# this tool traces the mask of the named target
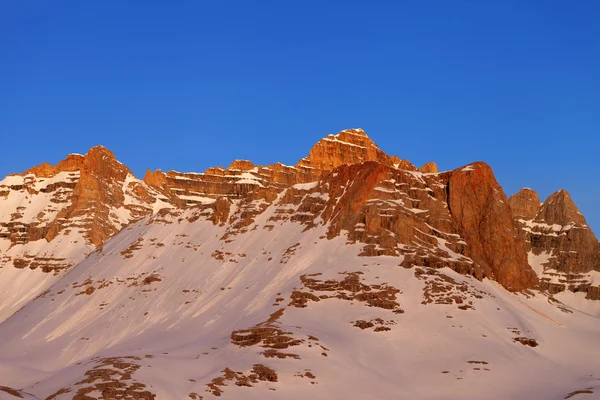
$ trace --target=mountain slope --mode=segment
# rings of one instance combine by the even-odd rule
[[[256,219],[261,235],[234,234],[227,243],[219,239],[227,230],[209,220],[213,210],[175,211],[136,223],[119,234],[61,279],[51,290],[0,325],[2,376],[15,386],[42,398],[66,389],[56,399],[70,398],[76,393],[100,393],[98,384],[107,382],[93,379],[101,368],[116,371],[111,378],[121,378],[130,371],[125,383],[163,399],[189,398],[192,393],[210,399],[217,393],[230,398],[356,398],[369,395],[376,386],[380,398],[394,398],[399,394],[422,398],[532,398],[561,399],[572,391],[597,387],[596,354],[598,319],[574,312],[542,295],[513,295],[487,279],[481,282],[444,268],[402,268],[402,256],[359,257],[363,245],[349,244],[343,235],[327,241],[325,225],[303,232],[303,225],[287,221],[268,221],[278,211],[274,206]],[[278,376],[267,374],[264,382],[253,370],[259,364]],[[272,230],[262,228],[274,223]]]
[[[27,301],[44,290],[67,270],[82,260],[95,248],[128,224],[163,208],[172,206],[156,192],[141,181],[135,178],[129,169],[117,161],[109,150],[99,146],[91,149],[85,156],[72,154],[55,166],[43,164],[18,175],[10,175],[0,182],[0,281],[10,283],[4,287],[0,304],[0,321],[9,316]]]
[[[72,155],[54,167],[46,164],[0,182],[0,200],[3,204],[0,279],[0,398],[75,399],[104,399],[315,398],[524,399],[575,399],[600,393],[597,368],[599,319],[558,302],[548,284],[549,269],[540,269],[539,254],[579,254],[561,259],[562,274],[597,270],[591,249],[571,246],[576,238],[591,240],[571,199],[561,193],[540,206],[538,196],[526,191],[508,200],[489,166],[480,162],[441,173],[433,163],[420,168],[381,151],[362,130],[352,129],[322,139],[295,167],[275,164],[264,167],[239,159],[226,168],[211,168],[203,173],[149,172],[141,182],[107,150],[98,146],[84,156]],[[563,301],[596,316],[598,302],[589,297],[582,302]],[[565,236],[552,230],[560,223]]]

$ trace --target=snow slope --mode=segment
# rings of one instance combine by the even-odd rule
[[[29,173],[21,175],[11,175],[0,181],[0,282],[7,283],[1,287],[0,321],[5,320],[27,302],[44,291],[69,269],[83,260],[96,246],[90,240],[96,225],[104,225],[104,229],[118,231],[133,221],[139,220],[140,216],[157,212],[161,209],[174,207],[163,200],[162,196],[128,172],[122,183],[111,179],[112,183],[123,196],[122,203],[104,204],[100,201],[88,209],[73,211],[80,178],[80,171],[65,171],[48,178]],[[107,206],[106,220],[102,222],[97,209]]]
[[[574,394],[573,399],[595,398],[600,392],[599,358],[600,319],[570,309],[542,293],[511,294],[491,280],[481,282],[446,268],[437,270],[422,267],[400,268],[401,257],[359,257],[362,245],[348,243],[345,233],[328,241],[324,224],[309,229],[297,223],[273,220],[280,199],[258,216],[246,232],[225,236],[228,227],[212,224],[206,207],[170,211],[131,224],[54,283],[48,292],[27,304],[0,325],[0,384],[43,398],[70,399],[78,393],[92,398],[116,398],[115,391],[128,389],[142,398],[171,399],[223,398],[240,399],[355,399],[364,398],[387,399],[562,399],[578,390],[594,392]]]

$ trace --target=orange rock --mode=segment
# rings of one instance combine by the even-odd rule
[[[401,160],[397,168],[405,170],[415,171],[415,172],[420,170],[414,165],[407,160]]]
[[[421,171],[424,173],[438,173],[438,168],[436,163],[434,162],[430,162],[425,164],[421,167]]]
[[[511,209],[503,190],[497,182],[491,169],[487,164],[480,162],[450,172],[448,182],[448,205],[453,219],[457,225],[459,233],[463,236],[468,244],[468,255],[483,268],[487,276],[491,277],[510,290],[520,290],[537,287],[538,281],[537,276],[528,264],[524,241],[517,239],[517,231],[513,222]]]
[[[231,203],[226,197],[221,197],[216,200],[215,205],[215,211],[213,215],[213,224],[219,224],[224,223],[228,221],[230,211]]]
[[[159,169],[153,173],[151,170],[147,170],[145,175],[143,179],[144,182],[149,185],[155,187],[162,187],[166,182],[166,175]]]
[[[52,177],[61,172],[69,172],[78,171],[81,167],[83,163],[84,156],[76,154],[69,154],[66,159],[61,161],[55,166],[53,166],[48,163],[43,163],[26,171],[22,173],[22,175],[33,174],[39,177],[44,178],[48,178]]]
[[[231,164],[227,169],[229,171],[234,170],[247,171],[251,170],[255,167],[251,161],[243,160],[234,160]]]
[[[514,215],[526,219],[533,219],[537,214],[540,208],[541,203],[537,193],[529,188],[523,188],[517,193],[513,195],[509,198],[509,203]]]
[[[329,171],[339,166],[346,164],[355,164],[367,161],[377,161],[386,165],[391,165],[391,157],[386,154],[378,148],[376,144],[368,137],[362,129],[351,129],[342,131],[335,135],[330,135],[316,143],[310,151],[308,157],[304,158],[297,163],[296,167],[315,177],[319,175],[319,171]]]
[[[556,224],[559,225],[567,225],[573,223],[579,225],[587,225],[584,217],[572,200],[571,197],[567,191],[563,189],[556,192],[549,196],[540,208],[537,216],[536,221],[544,222],[550,225]]]
[[[586,298],[600,301],[600,286],[593,286],[586,275],[591,271],[600,271],[600,244],[567,191],[561,190],[549,196],[541,206],[536,193],[530,190],[523,190],[517,194],[511,197],[511,206],[513,210],[515,221],[520,230],[520,235],[525,241],[535,256],[543,253],[551,255],[543,266],[547,270],[553,271],[548,275],[541,273],[540,288],[553,294],[568,290],[575,292],[587,293]]]

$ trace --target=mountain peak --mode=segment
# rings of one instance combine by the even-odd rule
[[[102,145],[96,145],[88,150],[86,156],[98,156],[96,155],[104,156],[116,160],[116,157],[112,151]]]
[[[383,164],[391,165],[391,157],[379,149],[379,148],[367,135],[362,129],[347,129],[335,134],[330,134],[316,143],[310,151],[308,156],[300,160],[296,165],[297,168],[308,169],[315,169],[323,171],[329,171],[339,166],[346,164],[355,164],[367,161],[377,161]]]
[[[586,220],[573,201],[569,193],[564,189],[562,189],[550,195],[542,205],[536,218],[536,220],[543,221],[548,224],[567,225],[571,223],[574,223],[578,225],[587,225]]]
[[[227,168],[226,170],[231,171],[235,170],[240,171],[247,171],[251,170],[255,167],[253,163],[251,161],[247,160],[241,160],[237,159],[239,160],[234,160]]]
[[[437,164],[434,162],[428,162],[421,167],[421,171],[424,173],[437,173],[439,172]]]
[[[329,136],[333,136],[337,138],[341,136],[346,136],[351,135],[359,137],[366,138],[371,141],[371,140],[364,130],[361,128],[352,128],[348,129],[345,129],[334,135],[327,135]]]
[[[73,172],[81,170],[85,165],[106,168],[109,163],[113,168],[115,163],[119,163],[119,169],[126,169],[128,173],[130,171],[116,160],[114,153],[102,145],[91,147],[85,155],[72,153],[55,165],[45,162],[31,168],[17,175],[25,175],[32,174],[41,178],[50,178],[62,172]],[[110,159],[110,163],[106,162]]]
[[[528,188],[522,188],[519,192],[512,195],[508,200],[514,216],[530,220],[535,218],[540,208],[540,201],[538,193]]]

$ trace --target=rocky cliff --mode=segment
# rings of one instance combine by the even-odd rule
[[[513,211],[515,222],[520,231],[520,236],[526,244],[530,261],[540,278],[541,288],[555,294],[565,291],[576,293],[585,293],[587,299],[600,300],[600,244],[567,191],[561,190],[549,196],[541,205],[537,193],[530,189],[523,189],[511,197],[509,202]]]

